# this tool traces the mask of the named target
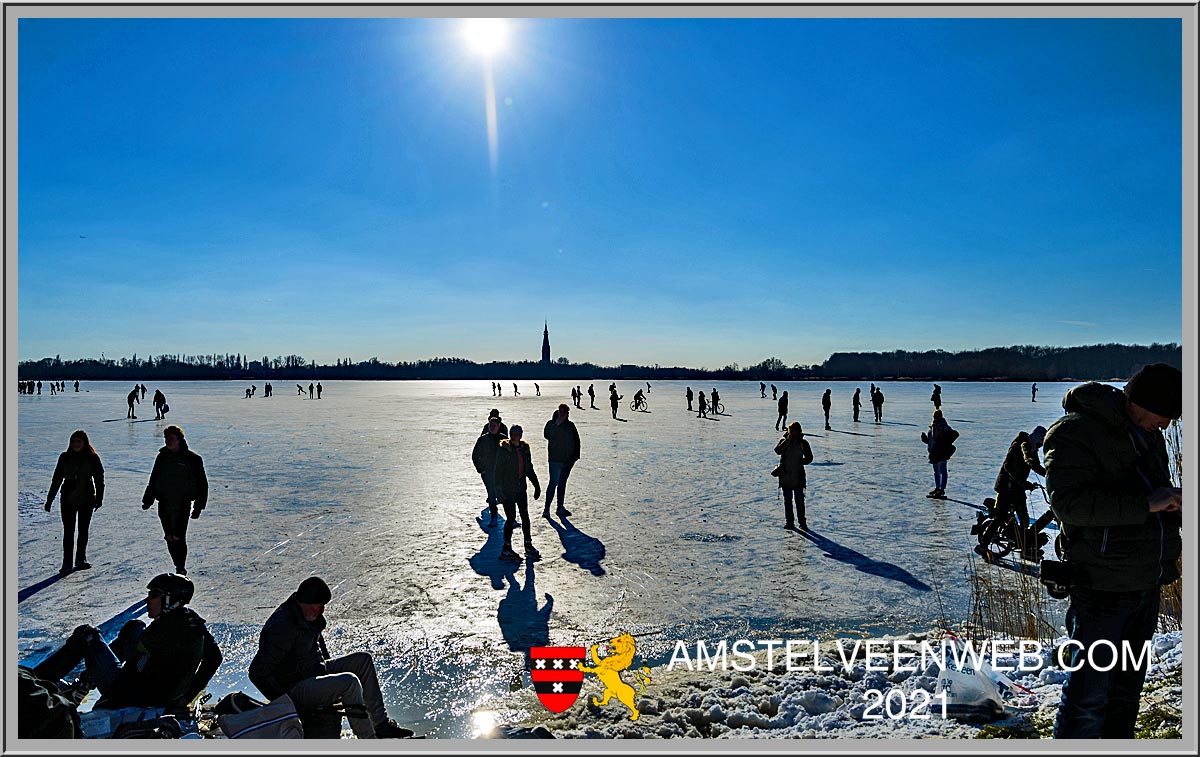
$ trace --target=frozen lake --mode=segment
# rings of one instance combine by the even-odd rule
[[[322,575],[333,588],[327,637],[332,655],[364,649],[374,652],[392,716],[434,737],[469,736],[471,711],[481,705],[504,711],[506,695],[529,685],[522,653],[535,644],[591,646],[625,630],[638,634],[638,653],[652,664],[666,660],[677,639],[818,638],[841,632],[885,633],[927,629],[940,615],[939,599],[951,621],[967,617],[969,593],[965,572],[976,505],[987,495],[1012,436],[1060,417],[1062,396],[1073,383],[1039,384],[1039,401],[1031,404],[1029,383],[943,383],[943,412],[961,435],[949,467],[948,501],[925,499],[934,482],[920,435],[931,419],[931,382],[885,382],[884,424],[873,424],[866,382],[789,382],[790,417],[802,422],[816,458],[808,470],[809,537],[783,529],[782,501],[773,478],[776,402],[760,398],[757,382],[691,383],[693,391],[718,389],[727,414],[705,421],[686,411],[683,382],[652,382],[648,414],[627,407],[642,382],[619,380],[621,422],[610,418],[606,380],[595,381],[598,410],[571,410],[582,439],[582,457],[569,478],[567,521],[541,519],[541,501],[531,503],[533,538],[543,560],[515,566],[497,561],[502,529],[483,529],[484,490],[469,457],[490,408],[498,406],[506,423],[524,425],[543,488],[549,480],[542,428],[559,402],[569,402],[571,382],[520,382],[520,398],[503,379],[504,397],[493,398],[485,381],[326,382],[319,402],[295,395],[295,382],[277,382],[275,397],[243,398],[248,382],[151,382],[137,422],[125,420],[125,396],[133,382],[83,382],[79,394],[15,396],[19,434],[16,513],[7,513],[18,534],[18,658],[38,658],[78,625],[135,614],[149,577],[172,570],[155,511],[142,512],[139,503],[167,422],[153,421],[152,393],[161,388],[192,449],[204,458],[210,484],[208,508],[189,528],[189,574],[198,587],[194,608],[207,619],[226,656],[209,691],[254,690],[244,676],[263,620],[310,574]],[[57,501],[49,515],[42,510],[56,459],[76,427],[87,431],[106,468],[106,502],[93,519],[88,556],[95,568],[59,579],[61,528]],[[832,431],[824,431],[820,396],[833,389]],[[862,423],[851,423],[850,398],[856,386],[863,391]],[[1046,509],[1036,492],[1029,503],[1032,516]]]

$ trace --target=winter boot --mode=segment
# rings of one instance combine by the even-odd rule
[[[499,559],[512,562],[519,562],[521,558],[511,547],[510,545],[505,545],[500,552]]]
[[[410,738],[415,734],[412,730],[402,727],[394,719],[390,719],[380,724],[374,726],[376,738],[380,739],[397,738]]]
[[[533,545],[531,541],[527,540],[524,543],[524,549],[526,557],[532,560],[540,559],[540,553]]]

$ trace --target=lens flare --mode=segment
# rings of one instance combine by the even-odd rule
[[[489,57],[503,50],[507,40],[507,25],[503,19],[493,18],[473,18],[465,20],[463,27],[463,36],[469,48],[478,54]]]

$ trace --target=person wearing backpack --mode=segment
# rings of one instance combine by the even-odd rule
[[[151,621],[148,626],[136,618],[125,624],[112,643],[105,643],[98,628],[87,624],[77,627],[64,645],[32,669],[39,678],[56,681],[67,675],[82,661],[85,665],[84,686],[99,688],[101,696],[94,706],[100,709],[119,709],[129,707],[173,708],[187,705],[205,688],[223,659],[219,647],[207,628],[205,619],[185,605],[194,597],[194,586],[187,577],[175,574],[159,574],[147,584],[146,611]]]
[[[941,410],[935,410],[929,429],[921,434],[922,441],[926,443],[929,462],[933,467],[935,486],[926,496],[935,499],[946,499],[945,489],[947,485],[947,460],[957,451],[953,444],[960,434],[948,425]]]
[[[274,700],[285,694],[290,697],[305,727],[307,738],[339,737],[341,715],[337,714],[337,729],[327,728],[326,710],[339,703],[347,709],[346,716],[356,737],[360,739],[411,737],[413,732],[400,726],[387,715],[372,654],[365,652],[357,652],[335,658],[330,658],[323,636],[326,625],[324,610],[332,595],[330,588],[321,577],[310,576],[268,618],[260,633],[258,650],[249,665],[248,678],[266,698]]]

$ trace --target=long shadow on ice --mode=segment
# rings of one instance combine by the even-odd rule
[[[546,604],[538,609],[538,595],[535,585],[533,561],[525,560],[525,584],[523,588],[518,582],[515,573],[508,576],[509,587],[506,596],[499,603],[497,617],[503,637],[511,651],[522,653],[528,663],[531,648],[535,646],[549,646],[549,620],[553,605],[553,596],[545,594]]]
[[[547,519],[550,524],[557,532],[564,549],[563,559],[576,564],[589,571],[595,576],[601,576],[605,574],[605,570],[600,564],[606,554],[606,549],[604,545],[598,538],[587,535],[571,524],[566,517],[561,517],[561,525],[552,518]]]
[[[874,560],[856,551],[824,537],[812,530],[800,532],[803,537],[811,541],[833,559],[852,565],[862,572],[900,582],[919,591],[930,591],[931,587],[913,576],[905,570],[891,563]]]
[[[489,528],[485,525],[490,517],[488,509],[484,508],[482,514],[475,520],[480,528],[488,537],[486,542],[477,553],[469,558],[468,562],[476,573],[490,578],[493,589],[500,590],[505,587],[505,579],[513,576],[518,568],[517,564],[499,559],[503,543],[503,517],[499,517],[496,526]]]
[[[40,581],[18,591],[18,604],[24,601],[43,589],[55,583],[65,577],[65,576],[57,571],[50,576]]]

